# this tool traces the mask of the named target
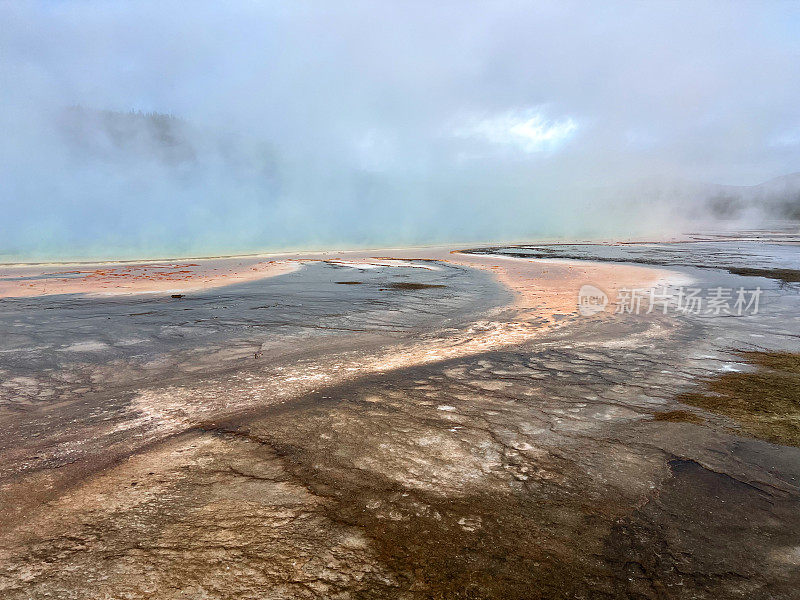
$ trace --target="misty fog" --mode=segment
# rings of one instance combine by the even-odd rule
[[[565,237],[639,236],[699,229],[718,222],[740,226],[777,218],[800,219],[800,177],[782,177],[800,170],[800,6],[791,3],[701,2],[401,2],[67,3],[49,2],[0,2],[0,261],[210,255],[289,249],[352,248],[448,242],[510,241]]]

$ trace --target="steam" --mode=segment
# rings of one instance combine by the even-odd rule
[[[510,241],[544,237],[634,235],[683,229],[734,210],[752,220],[748,198],[763,197],[707,188],[695,182],[748,186],[800,169],[800,35],[800,9],[789,3],[720,3],[446,2],[354,2],[178,3],[44,2],[0,3],[0,260],[199,255],[304,248],[379,246],[444,242]],[[791,199],[800,183],[774,202],[787,215],[797,214]]]

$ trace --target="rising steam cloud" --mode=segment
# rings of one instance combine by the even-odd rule
[[[800,169],[800,10],[791,3],[348,2],[128,3],[48,2],[0,3],[0,260],[18,260],[215,254],[284,249],[529,239],[534,237],[631,235],[685,228],[706,217],[692,206],[706,202],[704,184],[750,185]]]

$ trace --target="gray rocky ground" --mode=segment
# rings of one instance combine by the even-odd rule
[[[730,351],[747,340],[792,347],[797,329],[780,300],[760,320],[736,324],[655,314],[576,319],[517,345],[427,363],[292,386],[281,364],[205,372],[113,394],[103,404],[73,405],[48,422],[40,411],[13,441],[6,432],[3,529],[0,535],[0,597],[13,598],[796,598],[800,583],[800,449],[741,435],[735,419],[678,403],[678,396],[721,370],[746,369]],[[297,358],[298,373],[362,363],[392,340]],[[408,334],[430,344],[464,332],[468,319],[428,339],[422,329]],[[485,307],[496,321],[514,319],[513,312],[493,312]],[[47,437],[49,442],[31,442],[25,431]],[[163,407],[166,397],[175,399],[172,411]]]

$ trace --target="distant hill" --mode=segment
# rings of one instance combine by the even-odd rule
[[[642,180],[618,187],[597,188],[594,193],[598,206],[604,206],[617,219],[625,219],[648,220],[657,226],[661,222],[671,224],[677,229],[685,229],[700,226],[755,227],[778,221],[800,222],[800,171],[779,177],[751,186],[739,186],[696,182],[667,178]]]
[[[186,122],[171,115],[157,113],[127,112],[88,109],[84,107],[74,106],[66,109],[58,116],[58,127],[63,139],[70,147],[97,158],[116,159],[149,158],[173,165],[196,160],[197,153],[190,139],[191,131]]]
[[[713,217],[724,220],[737,219],[748,213],[759,215],[768,218],[800,221],[800,172],[778,177],[753,186],[739,186],[711,185],[701,186],[694,192],[702,202],[701,204]]]
[[[769,213],[781,218],[786,218],[791,220],[800,221],[800,171],[776,178],[750,188],[744,188],[742,196],[743,200],[755,206],[762,206]]]
[[[121,168],[143,163],[156,163],[165,168],[223,168],[233,177],[252,176],[273,179],[276,169],[275,153],[268,143],[241,136],[214,132],[198,127],[179,117],[155,112],[99,110],[77,106],[72,106],[61,111],[56,120],[57,131],[66,147],[75,160],[114,162]]]

